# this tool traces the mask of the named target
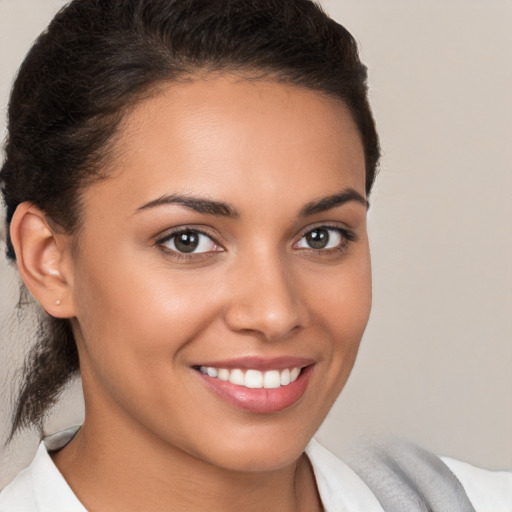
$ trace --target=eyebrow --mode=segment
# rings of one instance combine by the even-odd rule
[[[304,217],[327,211],[331,209],[342,205],[348,202],[353,201],[357,202],[363,205],[368,209],[369,207],[369,201],[354,189],[350,188],[347,188],[336,194],[308,203],[301,211],[299,216]]]
[[[143,205],[136,210],[137,212],[164,205],[179,205],[204,214],[234,218],[239,218],[240,214],[236,209],[227,203],[184,195],[173,194],[171,195],[164,195]],[[299,217],[304,217],[327,211],[351,201],[355,201],[369,208],[369,201],[352,188],[347,188],[338,193],[306,204],[299,213]]]
[[[219,216],[223,216],[233,218],[239,218],[239,213],[233,207],[226,203],[216,201],[202,198],[173,194],[174,195],[164,195],[143,205],[136,210],[141,211],[164,205],[171,205],[175,204],[180,205],[200,213]]]

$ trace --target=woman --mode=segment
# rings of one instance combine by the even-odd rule
[[[379,157],[378,141],[366,94],[366,74],[351,36],[308,0],[254,1],[75,0],[56,17],[23,63],[11,96],[9,136],[1,175],[9,228],[8,255],[16,260],[25,285],[47,314],[42,334],[26,370],[12,430],[39,423],[67,380],[80,370],[86,406],[84,425],[43,443],[32,465],[1,494],[0,510],[261,510],[398,510],[397,506],[443,506],[438,510],[474,510],[462,485],[439,459],[410,448],[397,457],[398,470],[419,478],[415,485],[399,487],[405,479],[393,479],[394,463],[358,465],[364,480],[314,442],[309,443],[349,376],[368,317],[371,297],[366,211]],[[509,484],[508,476],[497,475],[487,489]],[[435,475],[451,484],[445,489],[428,484]],[[476,480],[471,470],[454,470],[461,480]]]

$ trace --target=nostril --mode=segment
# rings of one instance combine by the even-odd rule
[[[285,337],[300,329],[300,319],[295,310],[275,312],[276,311],[269,312],[261,307],[250,308],[248,307],[233,306],[225,313],[225,319],[226,323],[231,330],[238,332],[245,332],[256,333],[269,341]]]
[[[224,314],[227,326],[234,331],[255,333],[267,340],[276,340],[287,336],[299,329],[304,323],[305,312],[300,302],[299,297],[289,270],[280,259],[273,261],[275,254],[265,253],[256,266],[254,258],[237,268],[237,272],[231,275],[232,280],[230,289],[233,293],[229,298]]]

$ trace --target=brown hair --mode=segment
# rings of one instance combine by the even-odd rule
[[[108,148],[126,109],[157,84],[177,80],[185,74],[200,70],[213,71],[256,71],[274,80],[310,88],[338,98],[348,106],[360,132],[366,161],[366,192],[370,192],[376,173],[380,153],[377,133],[367,97],[367,75],[365,67],[360,61],[355,40],[346,29],[328,17],[315,2],[306,0],[74,0],[61,10],[36,41],[22,64],[12,90],[8,114],[8,135],[0,181],[7,212],[7,228],[20,202],[30,201],[69,233],[80,229],[80,191],[91,181],[102,177],[101,171],[108,161]],[[25,363],[23,380],[12,425],[11,438],[18,428],[34,425],[42,429],[45,412],[55,403],[64,385],[79,369],[78,355],[69,321],[44,317],[37,333],[37,340]],[[7,255],[14,260],[13,247],[8,236]]]

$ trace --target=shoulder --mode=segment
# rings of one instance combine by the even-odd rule
[[[17,477],[0,492],[0,512],[29,512],[38,511],[37,503],[33,492],[32,475],[31,466],[19,473]]]
[[[41,443],[32,462],[26,469],[19,473],[17,477],[0,492],[0,512],[87,512],[77,498],[53,462],[48,452],[56,443],[50,439],[48,449],[44,442]],[[68,439],[73,432],[66,431],[65,435]]]
[[[306,452],[313,469],[319,493],[326,512],[359,512],[363,511],[384,512],[375,496],[364,482],[350,467],[313,439],[307,447]]]
[[[512,472],[506,471],[491,471],[475,467],[467,463],[456,460],[446,457],[441,457],[441,459],[457,478],[461,483],[474,507],[477,512],[484,512],[488,511],[497,512],[508,512],[512,511]]]
[[[428,510],[435,512],[512,512],[512,473],[487,471],[452,459],[439,457],[413,444],[404,441],[382,440],[362,443],[347,455],[347,465],[315,442],[307,450],[314,469],[321,498],[333,496],[337,507],[331,510],[358,511],[365,510],[393,512],[400,511],[410,512]]]

